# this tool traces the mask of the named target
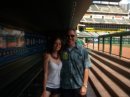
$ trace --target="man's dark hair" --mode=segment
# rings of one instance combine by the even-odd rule
[[[73,31],[74,31],[76,35],[76,29],[74,28],[68,28],[66,32],[67,35],[68,33],[68,32],[72,30]]]

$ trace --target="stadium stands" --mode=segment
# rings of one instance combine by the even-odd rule
[[[105,35],[110,33],[104,32],[96,32],[100,35]]]
[[[124,21],[126,20],[120,19],[115,19],[117,22],[117,24],[126,24],[128,23]]]
[[[87,32],[89,33],[94,37],[98,37],[100,35],[98,33],[94,32]]]
[[[94,23],[93,19],[91,18],[85,18],[86,22],[90,23]]]
[[[81,22],[85,22],[87,21],[83,18],[82,17]]]
[[[91,11],[99,11],[99,10],[95,4],[90,6]]]
[[[81,32],[79,32],[77,33],[77,37],[93,37],[91,34],[83,31]]]
[[[95,18],[84,18],[86,19],[82,18],[83,19],[79,22],[95,23],[100,23],[113,24],[130,24],[130,20],[128,19],[109,19]]]
[[[120,6],[117,4],[111,4],[93,3],[89,8],[86,13],[83,17],[81,21],[80,20],[80,24],[82,24],[86,26],[85,31],[90,33],[92,36],[96,36],[97,38],[96,34],[101,35],[112,33],[125,31],[129,31],[130,29],[129,27],[130,23],[129,12],[125,10]],[[82,34],[81,36],[83,36]]]
[[[88,10],[88,12],[94,12],[107,13],[111,13],[122,14],[126,14],[129,13],[118,5],[114,5],[104,4],[92,4]]]
[[[107,12],[111,12],[111,11],[108,6],[102,5],[97,5],[100,12],[107,13]]]
[[[105,23],[115,23],[117,22],[113,19],[105,19]]]
[[[81,22],[85,22],[85,21],[89,23],[99,23],[114,24],[130,24],[130,19],[126,18],[127,14],[128,16],[128,11],[125,10],[118,5],[103,4],[92,4],[87,11],[88,12],[90,13],[90,17],[88,16],[86,17],[85,15],[82,19]],[[96,15],[99,15],[100,13],[100,17],[93,16],[96,12]],[[123,16],[124,14],[125,18]]]
[[[130,24],[130,19],[125,19],[126,21],[126,23]]]
[[[105,23],[105,20],[101,18],[94,18],[95,22],[98,23]]]

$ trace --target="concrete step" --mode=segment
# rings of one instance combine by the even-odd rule
[[[104,64],[98,60],[92,57],[91,56],[91,60],[94,65],[96,65],[96,67],[98,67],[103,73],[104,71],[104,75],[105,74],[110,78],[121,88],[128,94],[130,94],[129,89],[130,91],[130,80],[117,72],[111,68]]]
[[[126,60],[122,59],[117,56],[116,56],[106,53],[94,50],[92,50],[92,49],[87,51],[92,52],[96,53],[96,54],[106,58],[115,62],[125,67],[130,69],[130,60]]]
[[[116,83],[107,76],[103,73],[105,72],[103,72],[93,64],[93,65],[91,69],[93,73],[97,78],[100,82],[100,84],[101,82],[104,87],[105,87],[112,97],[129,97],[129,94],[125,93]]]
[[[97,95],[97,97],[111,97],[111,95],[109,93],[102,84],[96,77],[90,69],[89,74],[89,81],[95,91]]]
[[[110,60],[105,57],[103,57],[99,55],[95,54],[97,53],[90,52],[90,55],[98,60],[106,65],[112,69],[116,71],[124,76],[129,79],[130,77],[130,69],[126,67],[116,63],[116,62]]]

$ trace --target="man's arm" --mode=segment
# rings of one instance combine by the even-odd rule
[[[89,69],[87,67],[84,72],[83,85],[84,86],[87,88],[88,78],[89,73]]]
[[[83,78],[83,82],[80,92],[81,95],[85,95],[87,92],[88,76],[89,76],[89,69],[91,66],[91,61],[87,50],[85,49],[83,49],[84,54],[83,52],[84,56],[84,71]]]
[[[83,84],[81,88],[80,93],[82,95],[86,95],[87,91],[88,78],[89,73],[89,69],[87,68],[85,68],[83,81]]]

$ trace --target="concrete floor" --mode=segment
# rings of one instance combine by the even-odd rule
[[[87,97],[97,97],[93,89],[90,84],[89,82],[88,85]]]

